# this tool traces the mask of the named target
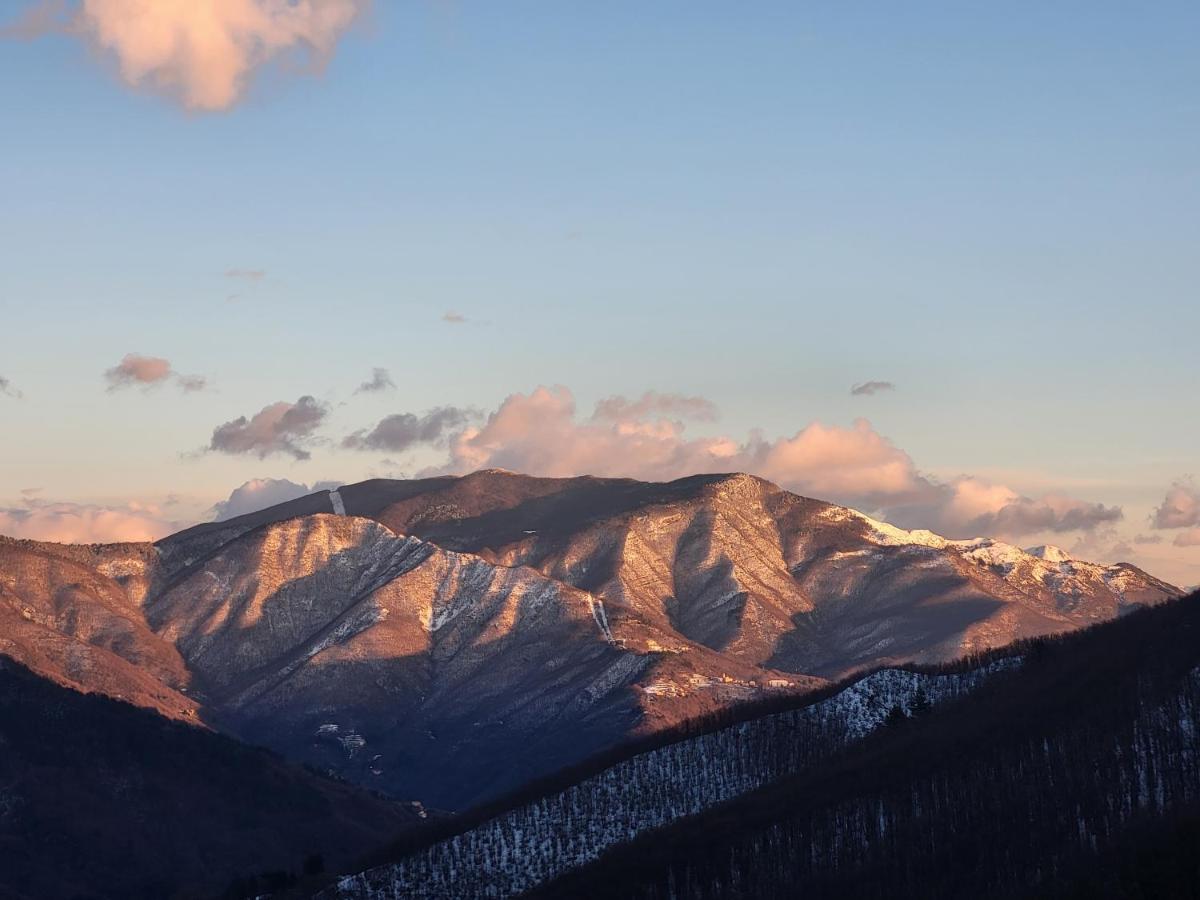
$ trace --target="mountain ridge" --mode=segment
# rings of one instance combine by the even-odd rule
[[[40,545],[0,538],[0,620],[13,623],[6,650],[63,684],[129,698],[171,717],[195,720],[390,794],[461,809],[626,741],[756,698],[809,691],[856,670],[913,662],[937,663],[1027,637],[1066,631],[1178,595],[1178,590],[1136,569],[1034,555],[994,540],[951,541],[926,532],[905,532],[848,509],[792,494],[752,475],[703,475],[662,483],[596,478],[546,479],[490,470],[456,478],[364,482],[310,495],[236,519],[197,526],[150,545]],[[515,761],[498,773],[480,762],[506,753]]]

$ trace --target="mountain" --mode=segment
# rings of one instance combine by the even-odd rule
[[[342,867],[368,847],[423,822],[414,807],[381,799],[282,761],[273,754],[103,696],[82,694],[42,678],[5,656],[0,656],[0,894],[13,900],[65,898],[154,898],[214,896],[236,884],[240,893],[287,883],[288,874]]]
[[[938,663],[1032,636],[1068,631],[1177,596],[1178,590],[1129,565],[1105,566],[1073,560],[1059,550],[1029,553],[993,540],[949,541],[927,532],[905,532],[841,507],[792,494],[747,475],[697,476],[659,485],[622,479],[543,479],[489,470],[458,478],[367,482],[322,492],[230,521],[200,525],[152,545],[72,547],[0,539],[0,623],[0,649],[62,684],[108,693],[267,747],[393,796],[454,810],[501,796],[530,781],[622,744],[746,702],[813,691],[854,672],[907,663]]]

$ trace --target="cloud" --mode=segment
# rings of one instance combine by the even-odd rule
[[[296,403],[278,402],[265,407],[250,418],[243,416],[225,423],[214,429],[208,450],[233,455],[252,454],[262,458],[278,453],[290,455],[298,460],[308,460],[311,455],[304,447],[312,441],[315,431],[324,421],[328,413],[328,406],[307,395],[299,398]]]
[[[32,37],[52,31],[67,32],[115,60],[120,77],[131,87],[155,89],[190,110],[217,111],[231,108],[243,95],[253,75],[272,61],[289,62],[288,71],[319,71],[331,57],[337,42],[368,4],[367,0],[78,0],[72,3],[43,2],[31,8],[5,32],[14,37]]]
[[[1136,545],[1150,545],[1161,544],[1164,540],[1161,535],[1149,535],[1139,534],[1133,537],[1133,543]]]
[[[1173,529],[1200,526],[1200,489],[1191,478],[1181,478],[1172,484],[1161,504],[1152,514],[1153,527],[1159,529]]]
[[[372,376],[368,381],[364,381],[355,391],[355,393],[375,393],[395,389],[395,384],[387,370],[383,368],[375,367],[372,372]]]
[[[162,358],[143,356],[132,353],[125,356],[118,365],[106,370],[104,377],[109,383],[108,391],[114,391],[122,388],[136,385],[149,386],[164,382],[172,375],[172,369],[168,360]]]
[[[586,474],[667,480],[697,473],[746,471],[799,493],[868,510],[906,527],[931,528],[952,537],[997,536],[1013,538],[1038,532],[1090,532],[1122,519],[1122,509],[1056,494],[1031,499],[1010,488],[968,475],[943,483],[922,474],[910,456],[877,431],[865,418],[844,427],[814,421],[792,434],[772,439],[756,431],[743,438],[722,435],[689,437],[682,418],[715,418],[715,406],[702,398],[650,393],[632,402],[618,396],[600,401],[590,417],[579,416],[573,394],[561,385],[508,396],[482,425],[464,424],[448,436],[449,460],[420,474],[463,473],[491,466],[553,477]]]
[[[700,421],[714,421],[718,415],[715,403],[703,397],[648,391],[632,402],[621,396],[615,396],[599,401],[593,414],[593,421],[643,420],[653,416],[663,417],[667,416]]]
[[[327,481],[314,483],[311,487],[285,479],[267,478],[247,481],[231,492],[228,498],[215,504],[210,511],[216,521],[223,521],[271,507],[322,490],[327,490],[340,486],[340,482]]]
[[[892,382],[884,381],[869,381],[853,385],[849,393],[854,396],[867,396],[882,392],[891,391],[895,390],[895,386]]]
[[[900,504],[888,510],[890,522],[909,528],[928,528],[951,537],[999,536],[1010,538],[1041,532],[1091,531],[1123,519],[1122,508],[1085,501],[1057,493],[1049,493],[1037,498],[1024,497],[1009,487],[971,476],[962,476],[947,483],[934,485],[925,498],[914,504]]]
[[[266,272],[262,270],[238,268],[234,268],[225,271],[224,276],[231,279],[239,279],[254,282],[260,281],[266,277]]]
[[[201,391],[207,388],[207,378],[197,375],[176,375],[177,386],[186,393]]]
[[[69,18],[66,0],[43,0],[30,6],[15,20],[0,29],[0,37],[21,40],[31,40],[50,33],[66,31],[69,25]]]
[[[167,359],[130,353],[125,355],[117,365],[105,371],[104,377],[108,384],[107,391],[112,392],[134,386],[140,386],[148,389],[162,384],[174,379],[178,387],[185,392],[192,392],[202,390],[208,385],[204,377],[196,375],[183,375],[175,372]]]
[[[1178,534],[1172,542],[1174,546],[1183,548],[1200,546],[1200,527],[1193,527]]]
[[[470,411],[452,407],[440,407],[419,416],[411,413],[394,414],[383,418],[371,431],[361,430],[343,439],[342,446],[346,449],[401,452],[419,444],[435,444],[445,439],[452,430],[466,424],[473,415]]]
[[[157,540],[178,529],[176,523],[165,520],[156,506],[132,503],[122,506],[112,506],[42,501],[27,496],[22,506],[13,508],[0,508],[0,533],[26,539],[66,543],[99,543],[149,541]]]
[[[464,324],[468,321],[467,317],[457,312],[451,310],[444,313],[441,320],[451,324]]]
[[[850,429],[814,423],[788,437],[770,441],[755,433],[740,441],[726,436],[687,438],[684,424],[669,417],[681,411],[716,415],[711,404],[693,397],[682,403],[673,395],[648,394],[633,403],[617,397],[601,401],[591,419],[578,419],[573,394],[565,387],[540,387],[529,394],[513,394],[479,427],[464,427],[449,438],[450,458],[440,471],[463,472],[490,466],[552,476],[590,474],[666,480],[694,473],[748,471],[776,481],[789,488],[815,495],[866,504],[883,498],[913,496],[928,487],[909,457],[859,419]]]
[[[0,396],[6,396],[17,399],[22,398],[22,393],[13,386],[9,379],[0,375]]]

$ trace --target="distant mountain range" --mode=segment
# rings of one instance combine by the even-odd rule
[[[59,684],[110,695],[259,745],[390,796],[448,810],[462,810],[616,746],[746,702],[813,691],[856,671],[908,663],[939,663],[1035,636],[1069,631],[1178,596],[1180,591],[1131,566],[1087,564],[1048,546],[1027,551],[993,540],[951,541],[926,532],[905,532],[842,507],[798,496],[748,475],[699,476],[659,485],[611,478],[541,479],[491,469],[460,478],[367,482],[322,492],[229,521],[197,526],[153,544],[70,546],[0,539],[0,651]]]

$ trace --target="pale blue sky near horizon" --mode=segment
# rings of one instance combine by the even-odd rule
[[[309,461],[179,455],[206,445],[216,424],[307,393],[332,403],[331,438],[388,414],[450,404],[492,410],[509,394],[564,383],[585,411],[602,396],[660,390],[710,397],[723,414],[688,433],[789,435],[814,420],[845,426],[862,415],[932,475],[982,474],[1031,494],[1054,490],[1127,509],[1123,533],[1138,531],[1173,479],[1199,473],[1196,338],[1200,324],[1200,7],[1193,3],[915,3],[375,3],[319,76],[292,77],[271,66],[231,111],[189,114],[153,92],[128,89],[108,62],[67,36],[0,41],[0,307],[6,334],[0,370],[25,397],[1,404],[0,506],[31,485],[72,503],[156,499],[175,491],[218,500],[247,477],[355,480],[379,468],[377,459],[324,447]],[[211,391],[106,394],[100,374],[130,351],[165,357],[181,372],[207,375]],[[1176,572],[1200,578],[1200,548],[1151,548]],[[351,394],[375,365],[388,368],[400,389],[380,398]],[[898,388],[872,397],[850,397],[849,385],[877,378]],[[13,19],[28,3],[0,0],[0,21]],[[258,282],[224,276],[231,268],[266,272]]]

